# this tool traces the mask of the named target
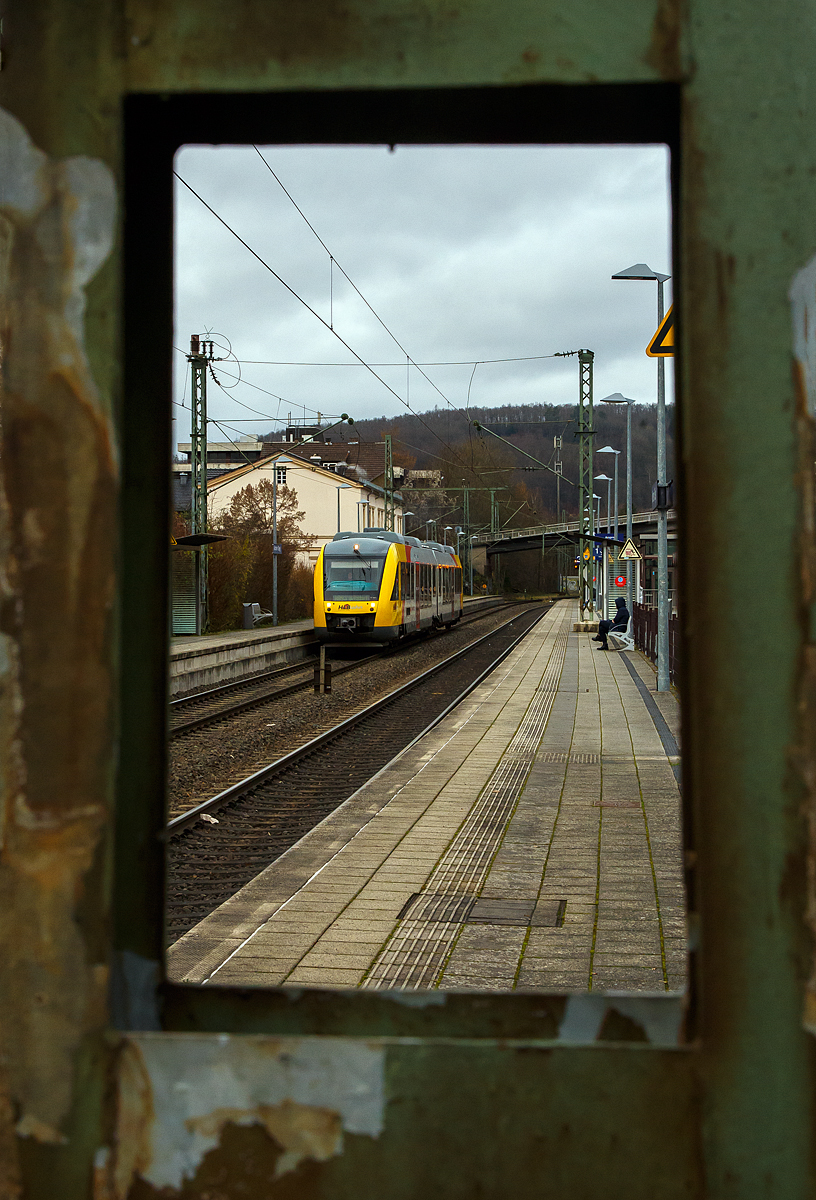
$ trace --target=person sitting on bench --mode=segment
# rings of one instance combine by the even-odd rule
[[[626,631],[630,620],[630,614],[626,606],[626,601],[622,596],[615,599],[617,611],[613,620],[603,620],[599,622],[598,634],[592,640],[602,643],[598,649],[609,651],[608,638],[608,633],[612,631]]]

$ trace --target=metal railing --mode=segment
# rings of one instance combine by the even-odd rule
[[[643,589],[641,603],[645,606],[657,609],[658,603],[658,594],[657,589]],[[677,606],[677,590],[670,589],[668,592],[668,597],[671,615],[676,616],[678,611]]]
[[[657,608],[634,602],[633,610],[632,633],[636,647],[640,650],[653,662],[657,662],[657,637],[658,631]],[[676,615],[671,615],[669,622],[669,679],[672,684],[679,685],[679,623]]]

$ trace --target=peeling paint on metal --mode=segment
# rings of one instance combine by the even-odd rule
[[[684,998],[680,996],[657,995],[653,997],[614,996],[588,993],[569,996],[559,1030],[558,1041],[569,1045],[590,1045],[597,1042],[609,1014],[616,1012],[642,1029],[643,1040],[656,1047],[675,1048],[679,1045],[685,1006]]]
[[[332,1038],[280,1039],[221,1035],[147,1034],[128,1037],[119,1072],[119,1092],[113,1197],[122,1200],[136,1175],[155,1187],[177,1187],[194,1176],[205,1154],[217,1145],[227,1124],[263,1126],[283,1151],[276,1164],[276,1175],[293,1170],[304,1158],[322,1162],[342,1152],[344,1132],[377,1138],[383,1130],[385,1098],[384,1047],[358,1041]]]
[[[658,0],[655,13],[650,48],[646,56],[646,62],[657,70],[666,81],[681,79],[683,70],[682,59],[683,7],[682,0]]]
[[[0,933],[0,995],[26,998],[9,1009],[0,1029],[0,1045],[18,1137],[54,1146],[64,1144],[64,1124],[72,1103],[76,1054],[87,1034],[104,1029],[108,974],[106,962],[93,960],[77,913],[85,901],[85,878],[95,866],[111,786],[112,700],[111,615],[114,595],[115,461],[108,398],[101,395],[91,372],[84,341],[85,289],[112,251],[116,202],[113,175],[103,163],[90,158],[51,159],[34,144],[18,119],[0,108],[0,337],[3,343],[0,478],[0,761],[2,765],[0,908],[5,918]]]

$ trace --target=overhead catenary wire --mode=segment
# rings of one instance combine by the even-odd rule
[[[453,410],[457,408],[420,366],[412,359],[403,345],[338,261],[315,228],[256,145],[253,147],[263,163],[302,218],[325,251],[329,256],[332,269],[336,267],[385,331],[409,362],[416,367],[431,386]],[[333,306],[332,308],[332,332],[333,330]],[[333,305],[333,289],[332,291],[332,307]]]
[[[447,360],[417,362],[411,358],[411,365],[417,367],[444,366],[461,366],[488,365],[511,362],[541,361],[565,356],[559,352],[545,355],[517,356],[489,359]],[[263,365],[317,367],[352,367],[357,368],[362,364],[354,362],[320,362],[269,360],[235,360],[246,365]],[[367,365],[378,367],[403,367],[403,362],[373,362]]]
[[[336,330],[332,329],[329,323],[275,271],[273,267],[262,258],[203,198],[190,184],[174,171],[174,175],[179,181],[248,251],[281,285],[345,347],[398,402],[406,407],[440,443],[459,459],[461,465],[467,465],[445,441],[423,420],[422,416],[414,411],[407,403],[353,348]]]
[[[253,146],[261,160],[330,258],[332,286],[331,300],[332,308],[332,332],[333,330],[333,267],[337,268],[385,331],[406,358],[406,399],[403,403],[409,411],[413,412],[410,406],[410,366],[415,366],[417,370],[453,411],[458,411],[467,423],[470,454],[470,470],[474,469],[474,452],[469,412],[453,404],[450,400],[419,364],[414,361],[400,341],[334,256],[325,242],[272,167],[257,146]],[[447,443],[449,451],[461,462],[465,463],[452,447]],[[470,385],[468,391],[468,404],[470,395]]]

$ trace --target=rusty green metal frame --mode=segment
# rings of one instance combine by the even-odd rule
[[[125,398],[122,414],[123,494],[122,691],[122,727],[115,878],[116,1018],[121,1028],[347,1035],[444,1039],[507,1039],[538,1042],[556,1038],[566,999],[535,996],[447,996],[442,1004],[409,1005],[391,996],[367,993],[182,987],[163,977],[164,822],[165,818],[169,487],[165,448],[169,445],[173,312],[173,157],[185,143],[371,144],[669,144],[676,182],[680,131],[678,85],[642,83],[257,94],[135,95],[124,100],[125,192],[124,254]],[[641,1036],[615,1029],[613,1041]]]

